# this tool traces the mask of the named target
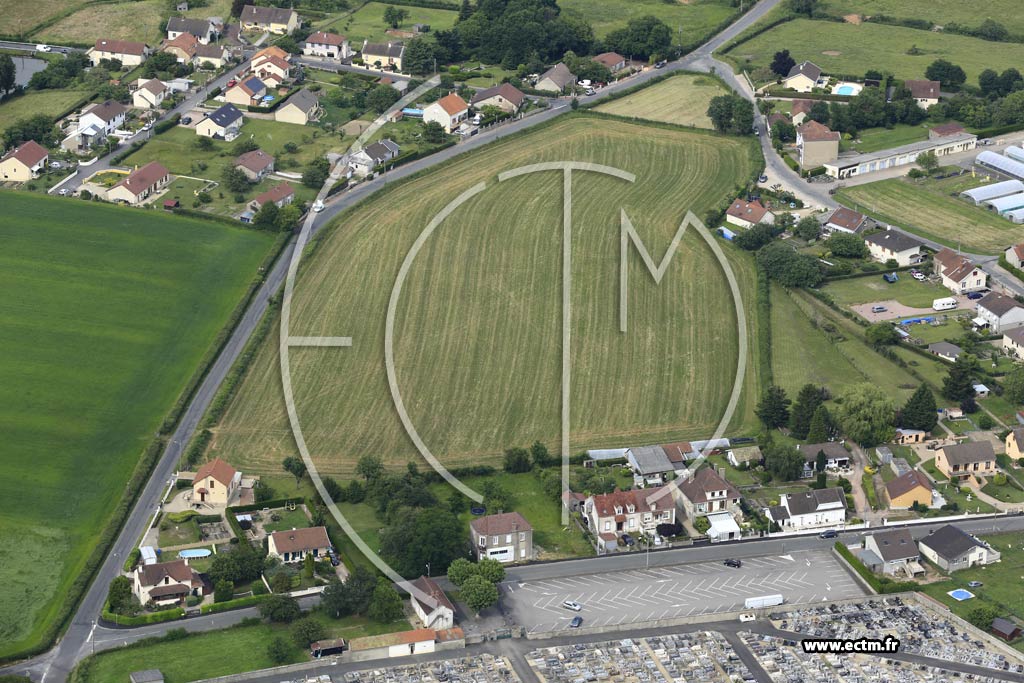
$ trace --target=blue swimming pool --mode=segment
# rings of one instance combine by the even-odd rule
[[[855,95],[857,91],[855,87],[850,85],[841,85],[835,89],[834,94],[840,95],[849,96]]]
[[[971,599],[975,597],[973,593],[967,590],[958,588],[954,590],[946,593],[958,601],[963,601]]]
[[[191,559],[205,558],[211,555],[211,550],[202,548],[196,549],[187,549],[178,552],[178,558]]]

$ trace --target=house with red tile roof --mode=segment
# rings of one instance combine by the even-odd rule
[[[626,64],[626,58],[615,52],[605,52],[592,57],[592,61],[596,62],[604,66],[613,74],[625,68]]]
[[[654,535],[659,524],[674,524],[676,519],[676,505],[670,486],[622,491],[617,489],[611,493],[592,495],[585,500],[583,512],[590,530],[597,537],[599,549],[607,551],[616,548],[620,538],[624,533],[634,536],[645,533]]]
[[[419,620],[425,628],[444,630],[453,628],[455,608],[440,586],[434,580],[427,576],[421,576],[420,578],[412,582],[410,594],[410,603]]]
[[[799,161],[801,168],[808,169],[815,168],[838,158],[839,150],[840,133],[833,131],[826,126],[814,120],[807,120],[797,128],[797,146],[799,153]]]
[[[255,197],[250,203],[251,210],[258,211],[266,203],[271,202],[282,208],[286,205],[291,204],[294,199],[294,189],[287,183],[281,183]]]
[[[1006,249],[1004,253],[1007,261],[1012,267],[1019,269],[1024,268],[1024,243],[1018,243]]]
[[[165,606],[183,603],[188,596],[203,594],[203,583],[197,572],[189,566],[187,560],[180,559],[168,562],[138,565],[132,576],[134,594],[142,605],[152,603]]]
[[[113,202],[123,202],[130,205],[137,205],[142,203],[148,198],[163,189],[171,180],[171,173],[158,162],[153,161],[133,171],[106,192],[106,200]]]
[[[41,171],[45,169],[48,158],[48,151],[36,142],[29,139],[0,158],[0,180],[9,181],[24,182],[36,178]]]
[[[525,95],[509,83],[504,83],[497,86],[477,91],[471,99],[471,105],[477,109],[487,106],[494,106],[508,113],[516,113],[525,101]]]
[[[933,256],[934,270],[940,275],[942,284],[956,294],[980,290],[987,286],[987,273],[965,256],[958,254],[947,248],[943,248]]]
[[[426,106],[423,111],[423,119],[424,123],[435,122],[440,124],[446,133],[452,133],[468,116],[468,105],[458,94],[451,93]]]
[[[747,201],[737,198],[726,211],[726,222],[747,229],[759,223],[774,223],[775,215],[761,204],[760,200]]]
[[[192,500],[193,504],[204,503],[208,505],[225,506],[230,504],[239,491],[242,476],[240,472],[218,457],[203,464],[196,473],[192,486]]]

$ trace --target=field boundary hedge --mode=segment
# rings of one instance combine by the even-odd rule
[[[99,618],[110,626],[131,628],[175,620],[183,617],[185,612],[181,607],[136,615],[120,615],[110,612],[109,603],[105,602]]]

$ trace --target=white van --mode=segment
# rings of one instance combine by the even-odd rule
[[[957,308],[958,304],[957,300],[952,297],[947,297],[934,300],[932,306],[933,309],[937,311],[952,310]]]

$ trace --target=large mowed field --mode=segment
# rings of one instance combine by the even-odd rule
[[[0,478],[0,658],[34,643],[63,600],[120,496],[136,462],[252,280],[272,243],[269,235],[151,212],[15,193],[3,193],[0,220],[0,288],[5,294],[0,304]]]
[[[871,69],[892,72],[897,78],[906,79],[923,78],[927,66],[937,59],[943,58],[961,66],[966,73],[968,83],[976,84],[979,73],[988,67],[1000,71],[1024,62],[1024,43],[993,43],[975,38],[872,23],[855,24],[797,19],[777,26],[730,50],[727,56],[745,68],[767,67],[776,51],[786,48],[797,61],[811,60],[827,73],[862,74]],[[906,52],[915,45],[921,54],[910,55]]]
[[[827,0],[823,4],[829,13],[839,15],[857,14],[866,17],[883,15],[901,19],[923,19],[938,25],[943,25],[954,22],[977,28],[984,20],[991,19],[1002,24],[1012,33],[1024,33],[1024,15],[1020,11],[1020,4],[1018,0],[991,0],[981,5],[957,0]]]
[[[560,433],[562,180],[558,170],[497,182],[496,173],[535,162],[569,160],[603,163],[636,173],[636,183],[579,170],[573,175],[571,448],[644,443],[711,435],[722,415],[733,383],[738,355],[737,322],[724,274],[695,229],[688,232],[658,287],[635,254],[630,255],[629,319],[626,333],[618,330],[619,210],[625,209],[658,263],[689,208],[699,215],[723,204],[761,161],[752,141],[576,116],[489,146],[376,196],[340,217],[303,267],[292,309],[291,335],[352,335],[351,349],[292,349],[291,377],[305,438],[322,473],[346,476],[362,454],[378,454],[395,466],[420,458],[403,429],[389,392],[384,359],[384,328],[389,298],[405,254],[434,215],[467,188],[485,180],[489,188],[458,209],[428,240],[411,267],[395,312],[395,370],[406,408],[425,443],[447,467],[497,461],[503,449],[540,440],[557,448]],[[264,344],[214,437],[213,452],[246,470],[277,473],[282,459],[296,450],[284,411],[276,335]],[[756,430],[752,413],[756,368],[752,367],[730,434]],[[748,320],[754,315],[752,262],[746,254],[730,259],[741,283]]]
[[[91,95],[87,90],[61,89],[53,90],[36,90],[28,91],[21,95],[5,101],[0,105],[0,130],[5,129],[21,119],[27,118],[39,113],[45,113],[54,116],[70,108]]]
[[[681,74],[608,103],[597,106],[597,111],[623,116],[705,128],[711,128],[711,122],[707,115],[708,107],[712,98],[728,92],[720,82],[712,77],[688,74]]]
[[[866,212],[879,219],[906,229],[919,235],[954,248],[958,246],[971,253],[994,254],[1002,252],[1007,246],[1020,240],[1021,227],[968,200],[950,196],[942,190],[942,183],[935,185],[922,184],[903,178],[878,181],[843,189],[835,195],[840,202]]]
[[[677,40],[681,37],[683,45],[689,45],[707,38],[717,27],[728,19],[736,10],[728,0],[636,0],[632,2],[622,2],[618,0],[560,0],[559,5],[564,11],[578,15],[590,24],[598,37],[602,38],[611,31],[626,26],[630,19],[651,15],[658,17],[672,28]]]

